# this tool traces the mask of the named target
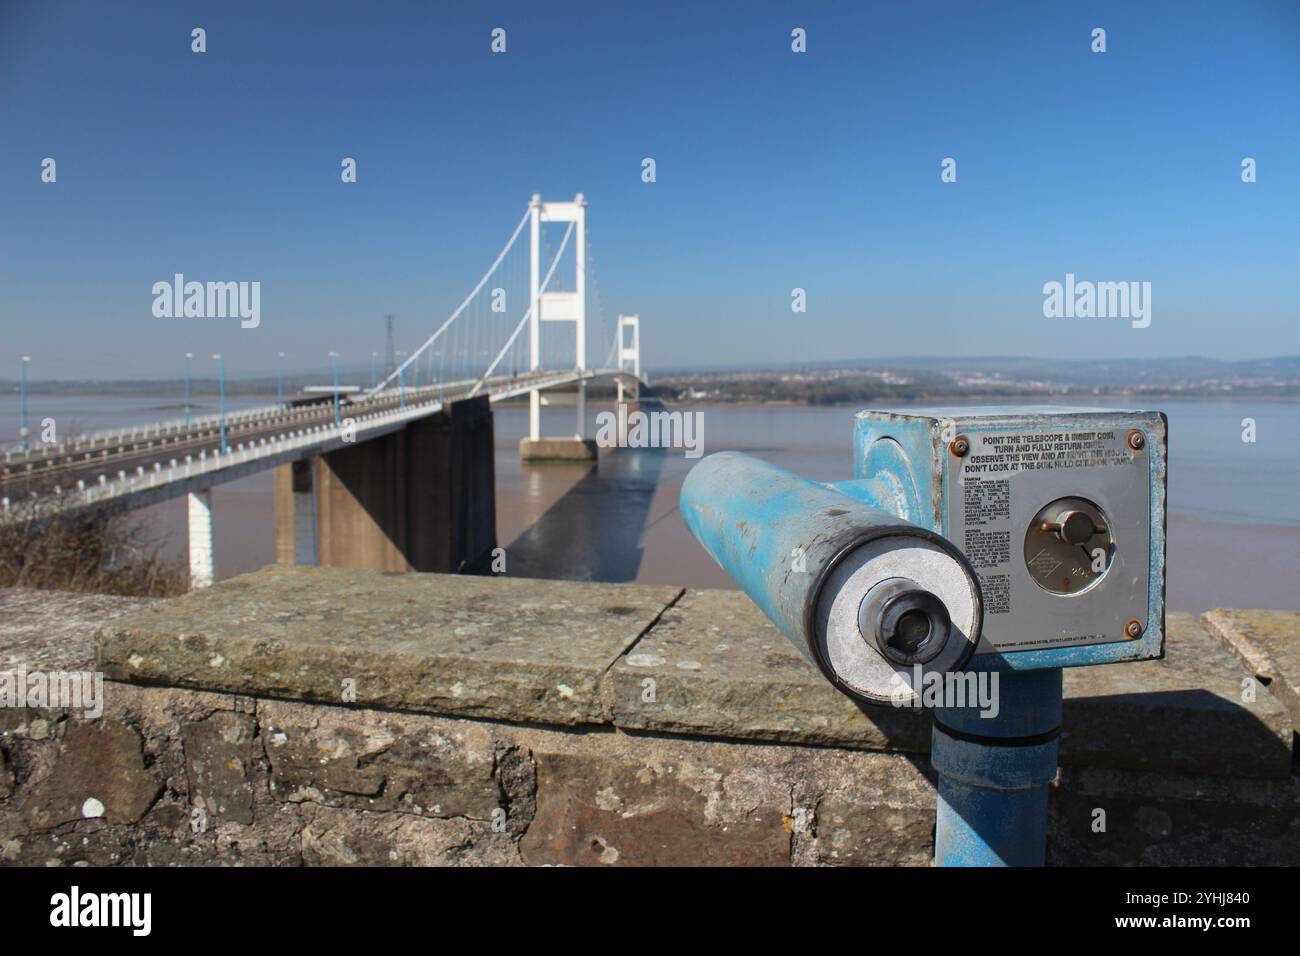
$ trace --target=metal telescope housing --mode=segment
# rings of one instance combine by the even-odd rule
[[[930,675],[985,677],[999,690],[999,707],[981,713],[966,698],[935,703],[931,761],[940,774],[934,859],[942,865],[1040,865],[1045,857],[1048,789],[1056,774],[1062,706],[1062,668],[1163,657],[1167,448],[1167,419],[1160,412],[1053,406],[863,410],[854,421],[854,479],[820,485],[735,451],[716,454],[697,464],[682,487],[681,509],[686,525],[715,560],[839,690],[863,705],[914,702]]]

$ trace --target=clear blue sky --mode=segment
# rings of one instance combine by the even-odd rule
[[[606,309],[641,313],[645,359],[650,368],[923,354],[1254,357],[1300,352],[1300,4],[1293,2],[1019,2],[760,3],[94,2],[0,0],[0,378],[16,375],[19,354],[32,354],[34,377],[176,375],[183,352],[225,352],[233,373],[269,370],[282,349],[294,368],[324,367],[329,348],[358,365],[383,346],[382,314],[397,313],[401,347],[410,347],[454,307],[502,244],[533,191],[555,199],[584,191]],[[260,280],[263,322],[253,331],[224,320],[154,318],[150,287],[180,270],[190,278]],[[1151,281],[1153,324],[1138,331],[1122,320],[1044,319],[1041,286],[1070,272],[1082,279]],[[358,159],[359,183],[340,183],[341,157]],[[790,30],[807,28],[808,53],[791,53]],[[791,288],[807,289],[808,313],[790,312]],[[489,32],[507,29],[508,53],[491,54]],[[207,29],[208,53],[190,52],[192,27]],[[942,158],[958,160],[958,182],[940,183]],[[1258,160],[1258,183],[1240,182],[1244,156]],[[39,181],[44,157],[58,160],[58,183]],[[1090,30],[1106,28],[1108,52],[1090,52]],[[658,182],[641,182],[641,159],[656,159]]]

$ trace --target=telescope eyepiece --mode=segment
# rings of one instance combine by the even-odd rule
[[[905,578],[890,578],[872,587],[862,601],[859,611],[859,628],[865,641],[889,661],[905,665],[925,663],[940,654],[952,631],[951,619],[945,605],[936,595]]]
[[[905,654],[914,655],[919,652],[932,637],[933,631],[929,614],[918,608],[909,608],[898,617],[893,635],[886,637],[886,642],[888,646]]]

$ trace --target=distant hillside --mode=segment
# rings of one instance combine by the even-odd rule
[[[1125,387],[1142,384],[1181,385],[1212,382],[1300,383],[1300,355],[1261,359],[1227,361],[1197,356],[1149,359],[1075,359],[1067,364],[1058,360],[1009,356],[942,358],[909,356],[800,363],[780,363],[707,369],[702,368],[653,370],[657,378],[719,377],[798,372],[837,371],[909,371],[961,378],[973,376],[1001,379],[1011,382],[1032,380],[1085,387]]]
[[[883,367],[937,371],[953,374],[980,373],[1016,379],[1040,379],[1075,385],[1120,387],[1133,384],[1182,384],[1213,381],[1228,382],[1300,382],[1300,355],[1263,359],[1226,361],[1198,356],[1155,359],[1074,359],[1067,363],[1055,360],[1014,357],[947,359],[912,357],[882,360],[859,360],[849,363],[821,363],[821,367],[879,368]]]
[[[1154,397],[1256,397],[1300,399],[1300,355],[1272,359],[1229,362],[1196,357],[1144,360],[1074,360],[1069,363],[1017,357],[995,357],[964,359],[900,358],[743,369],[655,373],[651,378],[666,397],[682,400],[835,404],[869,401],[904,403],[950,400],[984,401],[1078,397],[1124,393]]]
[[[1068,363],[1057,360],[1008,356],[961,358],[902,357],[799,363],[780,363],[723,368],[649,369],[649,380],[685,391],[706,385],[713,394],[731,400],[811,400],[814,393],[825,400],[853,400],[860,397],[896,396],[901,399],[982,393],[1005,396],[1051,392],[1119,392],[1130,390],[1186,394],[1228,392],[1291,395],[1300,394],[1300,357],[1296,356],[1228,361],[1197,356],[1150,359],[1075,359]],[[33,394],[85,394],[149,396],[179,392],[180,380],[121,380],[32,380],[28,387]],[[277,387],[273,376],[228,377],[227,393],[237,395],[273,395]],[[306,377],[300,372],[285,375],[284,389],[290,395],[303,386],[327,384],[327,376]],[[195,377],[191,384],[195,394],[216,393],[216,379]],[[369,370],[355,373],[344,371],[343,384],[369,385]],[[18,389],[17,379],[0,379],[0,393],[15,393]],[[772,382],[772,388],[754,389],[759,382]]]

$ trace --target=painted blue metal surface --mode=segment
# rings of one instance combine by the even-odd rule
[[[1056,774],[1062,707],[1062,670],[1055,668],[1019,673],[998,674],[1000,710],[995,717],[984,717],[976,708],[937,708],[932,739],[931,762],[940,776],[936,824],[935,863],[942,866],[1041,866],[1045,860],[1048,791]]]
[[[883,482],[896,491],[900,516],[930,530],[942,533],[941,494],[942,460],[936,453],[937,433],[923,421],[879,412],[880,417],[858,416],[855,422],[854,479]]]
[[[1016,790],[998,790],[970,787],[946,775],[940,775],[936,818],[934,862],[936,866],[956,867],[1040,866],[1044,864],[1049,790],[1047,786]]]
[[[901,514],[897,495],[887,482],[877,479],[868,479],[833,482],[827,483],[826,487],[888,514]]]
[[[850,496],[738,452],[720,452],[704,459],[690,471],[681,491],[680,508],[687,527],[705,549],[786,635],[821,667],[812,651],[807,617],[820,580],[840,557],[867,529],[881,531],[908,526],[894,515],[871,505],[872,495],[860,487],[861,497]]]

